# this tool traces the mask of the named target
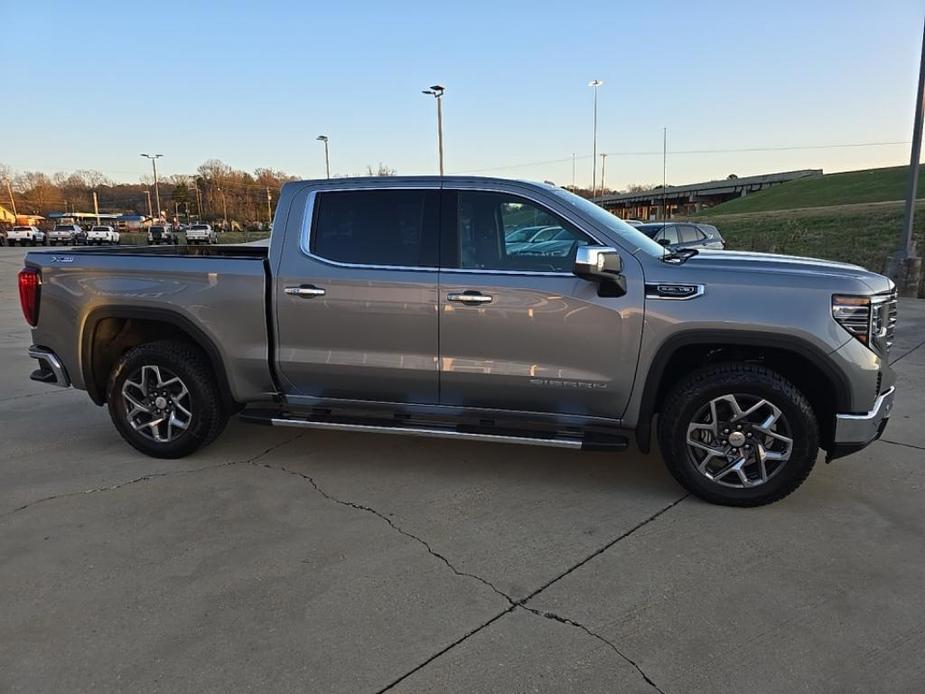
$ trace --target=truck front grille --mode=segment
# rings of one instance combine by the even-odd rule
[[[878,353],[884,357],[888,355],[894,341],[895,327],[897,319],[897,293],[895,289],[890,292],[874,296],[871,300],[871,331],[872,343]]]

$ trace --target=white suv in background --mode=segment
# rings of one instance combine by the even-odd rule
[[[217,236],[211,225],[203,223],[197,223],[188,227],[186,231],[186,236],[187,244],[200,244],[202,243],[213,244],[217,243]]]
[[[93,245],[113,244],[118,245],[120,242],[120,234],[112,226],[93,226],[87,235],[87,245]]]
[[[17,243],[21,246],[31,245],[29,246],[43,245],[47,245],[48,241],[45,233],[34,226],[14,226],[7,235],[7,242],[9,246],[15,246]]]

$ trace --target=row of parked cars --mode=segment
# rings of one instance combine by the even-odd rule
[[[147,245],[172,244],[176,245],[179,241],[179,234],[185,231],[187,245],[212,244],[218,243],[218,237],[216,232],[209,223],[198,223],[183,227],[174,227],[168,223],[150,226],[148,231],[147,240]]]
[[[0,233],[0,245],[16,246],[95,245],[121,245],[121,235],[114,227],[106,225],[96,225],[87,230],[77,224],[58,224],[50,231],[46,232],[35,226],[16,225],[4,236]],[[149,226],[147,237],[147,245],[173,244],[179,243],[179,233],[184,229],[178,229],[169,224]],[[194,224],[185,228],[187,244],[216,244],[218,240],[215,230],[208,224]]]
[[[15,226],[6,234],[5,243],[10,246],[14,246],[85,245],[118,245],[120,241],[120,233],[110,226],[94,226],[88,231],[76,224],[62,224],[56,226],[50,231],[46,232],[35,226],[27,226],[21,225]],[[4,240],[1,236],[0,241]]]
[[[713,225],[685,222],[659,222],[647,223],[637,220],[623,220],[670,251],[701,248],[710,249],[725,249],[725,241],[717,228]],[[509,228],[505,232],[506,255],[511,256],[568,256],[575,248],[575,238],[573,232],[558,225],[537,225]]]

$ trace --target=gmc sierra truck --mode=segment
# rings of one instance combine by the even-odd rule
[[[427,436],[610,451],[625,449],[632,438],[647,453],[654,433],[668,468],[681,485],[709,502],[750,507],[780,499],[803,483],[822,448],[831,459],[856,451],[881,435],[892,409],[895,377],[887,362],[896,319],[896,292],[890,280],[856,266],[781,255],[688,249],[672,252],[591,202],[551,185],[471,177],[395,177],[293,182],[282,188],[269,245],[90,249],[28,253],[19,281],[23,313],[33,328],[29,354],[39,362],[33,380],[85,389],[94,403],[107,406],[115,427],[128,443],[148,455],[172,459],[187,455],[217,438],[231,415],[266,425]],[[561,229],[533,244],[518,229]]]

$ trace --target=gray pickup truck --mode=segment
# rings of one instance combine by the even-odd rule
[[[131,445],[150,456],[183,457],[218,437],[230,415],[266,425],[415,435],[613,451],[635,442],[648,452],[653,426],[670,472],[690,491],[711,502],[748,507],[780,499],[802,484],[823,448],[831,459],[859,450],[882,434],[892,408],[895,377],[887,361],[896,318],[896,293],[890,280],[855,266],[795,257],[724,251],[670,251],[592,203],[551,185],[471,177],[398,177],[291,182],[282,189],[269,245],[60,250],[28,253],[19,280],[24,315],[33,328],[34,380],[85,389],[96,404],[107,405],[116,429]]]

